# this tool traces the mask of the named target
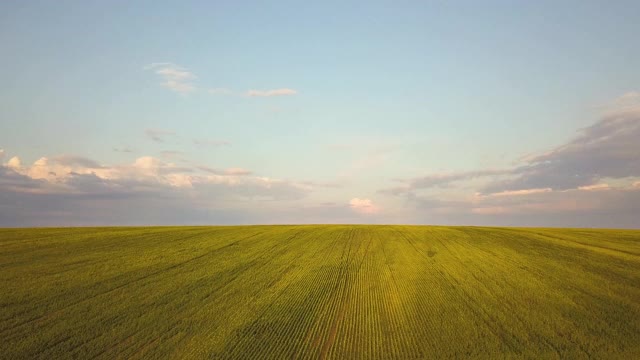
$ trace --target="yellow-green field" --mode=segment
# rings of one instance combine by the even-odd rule
[[[317,226],[298,226],[0,229],[0,355],[3,359],[118,358],[310,359],[531,358],[601,358],[640,359],[640,231],[398,226]]]

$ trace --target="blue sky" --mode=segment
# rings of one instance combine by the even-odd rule
[[[345,222],[637,227],[639,191],[640,149],[631,138],[640,134],[640,45],[640,2],[628,1],[351,2],[302,3],[298,2],[8,2],[0,4],[0,142],[2,171],[0,176],[0,225],[176,224]]]

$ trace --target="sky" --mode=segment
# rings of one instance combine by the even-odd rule
[[[40,226],[347,223],[640,228],[640,1],[378,1],[356,2],[134,1],[0,1],[0,180],[0,226]]]

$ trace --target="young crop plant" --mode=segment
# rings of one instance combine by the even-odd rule
[[[287,358],[347,359],[540,358],[640,358],[640,231],[461,227],[312,225],[296,226],[0,229],[0,359],[128,358],[279,359]]]

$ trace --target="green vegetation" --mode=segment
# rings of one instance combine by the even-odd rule
[[[68,228],[54,229],[0,229],[0,357],[8,359],[33,358],[51,359],[64,358],[274,358],[402,359],[431,358],[640,358],[640,231],[604,230],[396,226],[248,226],[240,227]]]

